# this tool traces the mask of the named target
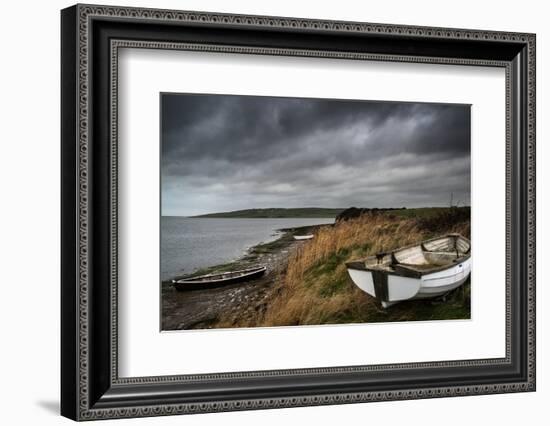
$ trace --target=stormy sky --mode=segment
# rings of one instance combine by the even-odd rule
[[[470,105],[385,102],[219,95],[161,94],[161,133],[162,215],[185,216],[252,208],[291,207],[401,207],[448,206],[452,192],[455,204],[470,205]]]

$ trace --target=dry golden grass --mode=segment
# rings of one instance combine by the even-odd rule
[[[421,234],[416,228],[413,221],[390,219],[384,215],[366,215],[359,218],[340,223],[332,227],[321,228],[312,240],[297,249],[290,258],[285,276],[280,284],[282,289],[278,297],[272,301],[263,318],[262,325],[267,326],[309,324],[319,324],[335,321],[336,317],[344,315],[352,317],[364,308],[364,304],[376,303],[373,299],[368,297],[349,282],[341,283],[342,275],[346,274],[345,262],[356,255],[365,256],[390,248],[416,241],[421,238]],[[328,275],[323,273],[323,262],[331,260],[335,265]],[[328,286],[333,285],[335,280],[339,284],[333,290],[322,291]],[[328,284],[326,278],[333,281]]]
[[[313,239],[297,249],[290,258],[286,273],[282,279],[278,296],[272,301],[260,321],[260,326],[301,325],[368,321],[370,317],[383,313],[375,299],[371,298],[355,286],[348,277],[345,262],[354,259],[371,255],[383,251],[418,242],[431,236],[428,232],[418,229],[417,220],[388,217],[388,215],[365,215],[359,218],[337,224],[333,227],[321,227]],[[457,232],[469,237],[469,223],[461,223],[450,228],[447,232]]]
[[[450,225],[439,226],[438,232],[426,229],[425,223],[414,218],[397,217],[385,214],[367,214],[355,219],[337,223],[333,226],[319,227],[313,239],[301,244],[289,257],[287,268],[278,276],[274,291],[263,309],[258,310],[255,314],[230,318],[220,318],[217,327],[247,327],[334,324],[362,322],[412,320],[421,318],[440,319],[455,317],[463,318],[466,311],[469,317],[469,305],[453,311],[440,308],[435,315],[432,309],[416,302],[402,304],[390,310],[383,310],[377,301],[356,287],[348,276],[345,262],[421,241],[428,238],[450,232],[457,232],[469,238],[470,232],[469,221]]]

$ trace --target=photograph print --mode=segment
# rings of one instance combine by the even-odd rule
[[[471,263],[470,224],[470,105],[457,104],[253,96],[213,94],[161,93],[161,223],[161,330],[335,325],[339,324],[470,319]]]

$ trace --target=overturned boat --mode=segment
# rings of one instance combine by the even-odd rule
[[[377,254],[361,260],[347,262],[346,266],[349,274],[354,283],[362,290],[379,300],[384,308],[403,300],[430,298],[440,296],[461,286],[469,277],[471,270],[471,245],[469,240],[458,234],[449,234],[440,237],[424,241],[420,243]]]
[[[255,279],[261,277],[266,271],[266,266],[259,266],[257,267],[234,271],[220,273],[216,273],[197,276],[174,280],[172,280],[172,283],[177,290],[181,291],[205,289],[215,288],[231,284],[243,282]]]

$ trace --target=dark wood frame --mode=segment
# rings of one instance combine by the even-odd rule
[[[61,148],[62,172],[61,397],[61,414],[75,420],[237,410],[510,392],[535,391],[535,35],[528,34],[252,16],[81,5],[76,5],[61,12],[62,86]],[[274,55],[294,55],[350,59],[494,66],[506,68],[507,83],[507,213],[507,297],[506,358],[371,366],[332,366],[316,369],[211,374],[207,375],[119,378],[117,363],[117,289],[116,285],[117,217],[116,125],[117,51],[121,47],[209,50]]]

